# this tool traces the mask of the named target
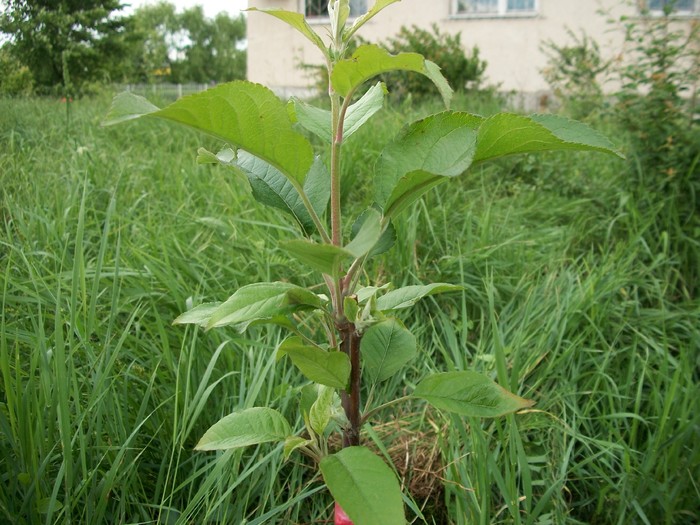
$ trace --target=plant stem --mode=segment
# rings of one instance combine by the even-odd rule
[[[340,124],[340,103],[339,96],[334,93],[331,96],[331,104],[333,136],[331,150],[331,217],[332,243],[337,246],[342,246],[341,216],[340,193],[340,165],[342,138],[342,128],[339,128]]]
[[[350,385],[348,390],[341,392],[341,397],[342,405],[349,423],[349,427],[344,430],[343,437],[343,447],[358,446],[360,443],[360,430],[362,418],[360,412],[360,398],[361,380],[360,357],[360,343],[361,337],[356,331],[354,324],[346,321],[339,329],[342,336],[341,349],[349,356],[351,364]]]

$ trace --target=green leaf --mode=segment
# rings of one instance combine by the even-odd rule
[[[453,412],[467,417],[497,417],[532,406],[534,402],[520,397],[509,392],[485,376],[471,371],[459,371],[455,372],[442,373],[429,376],[420,382],[414,391],[413,396],[427,401],[437,408]]]
[[[377,243],[382,235],[381,224],[381,213],[371,208],[362,213],[363,217],[359,230],[351,242],[346,245],[344,249],[356,258],[362,257],[370,252]]]
[[[383,381],[390,378],[406,364],[416,357],[417,349],[415,336],[396,319],[388,319],[373,325],[367,330],[361,340],[361,352],[364,364],[364,369],[374,381]]]
[[[348,447],[335,454],[327,456],[321,460],[320,467],[325,482],[334,498],[356,525],[405,525],[406,521],[404,512],[400,486],[394,472],[377,456],[365,447]]]
[[[133,94],[129,92],[122,92],[115,96],[110,109],[101,124],[103,126],[109,126],[138,118],[159,111],[159,108],[144,98]]]
[[[332,33],[335,37],[336,41],[340,42],[341,40],[345,25],[350,14],[350,9],[349,0],[330,0],[328,3],[328,8]]]
[[[323,386],[319,386],[318,391],[318,395],[309,412],[309,423],[312,429],[317,435],[322,436],[332,417],[333,409],[333,397],[335,392],[333,388]]]
[[[560,150],[598,151],[623,157],[606,137],[585,124],[555,115],[534,115],[529,117],[513,114],[503,113],[487,118],[479,127],[477,148],[474,158],[474,163],[513,154]]]
[[[313,405],[318,398],[320,385],[314,383],[306,385],[301,388],[301,394],[299,398],[299,405],[300,411],[303,417],[307,419],[311,409]]]
[[[351,367],[349,357],[344,353],[332,350],[328,351],[306,343],[299,336],[292,336],[281,343],[278,349],[278,356],[287,355],[295,366],[310,380],[323,385],[341,389],[345,389],[348,384]]]
[[[303,309],[322,307],[322,301],[319,296],[304,288],[286,282],[275,282],[273,283],[258,283],[245,286],[236,291],[230,298],[219,306],[212,314],[206,327],[211,328],[237,324],[240,330],[244,330],[251,322],[273,320],[278,316],[288,314]]]
[[[349,107],[345,116],[343,138],[347,139],[359,129],[378,111],[383,107],[384,97],[386,93],[386,86],[380,82],[367,91],[363,97]],[[327,143],[332,143],[331,112],[317,107],[295,98],[291,98],[290,103],[293,117],[306,129]]]
[[[328,55],[328,49],[321,38],[311,27],[306,20],[303,14],[279,9],[260,9],[252,7],[246,11],[256,11],[268,14],[281,20],[298,31],[311,41],[327,58]]]
[[[244,151],[240,151],[236,158],[231,149],[224,149],[212,158],[212,153],[206,154],[200,148],[198,162],[209,161],[215,159],[220,163],[242,173],[248,179],[254,198],[262,204],[280,209],[294,217],[304,232],[308,235],[315,230],[314,221],[305,205],[300,192],[304,192],[317,215],[321,215],[325,211],[330,195],[330,176],[322,160],[318,156],[305,179],[303,190],[293,183],[278,170],[268,163]]]
[[[321,244],[304,240],[294,240],[281,243],[281,247],[296,259],[316,270],[329,275],[334,275],[338,274],[340,265],[343,259],[350,258],[353,254],[342,248],[329,244]]]
[[[312,444],[315,441],[297,436],[290,436],[285,440],[284,449],[284,456],[285,460],[289,459],[289,458],[294,451],[302,447]]]
[[[314,160],[312,146],[304,136],[294,130],[285,106],[272,91],[263,86],[245,81],[236,81],[218,86],[196,94],[183,97],[165,108],[158,110],[146,100],[133,94],[122,94],[116,97],[103,125],[108,125],[143,116],[157,117],[191,127],[220,139],[234,146],[245,150],[275,167],[292,180],[302,184]]]
[[[375,114],[382,109],[384,102],[384,98],[387,91],[385,84],[380,81],[371,88],[356,102],[349,107],[345,118],[343,135],[346,140],[358,130]]]
[[[477,116],[460,112],[442,112],[413,123],[404,129],[397,138],[385,147],[377,162],[375,169],[375,199],[383,207],[386,215],[388,210],[409,193],[413,194],[412,203],[425,192],[416,193],[416,189],[427,184],[428,188],[432,187],[434,177],[454,177],[461,174],[470,167],[477,147],[477,128],[483,119]]]
[[[205,303],[197,306],[182,314],[173,321],[173,324],[196,324],[203,327],[206,327],[213,313],[222,305],[219,301],[214,303]]]
[[[358,319],[360,312],[359,305],[356,296],[345,296],[343,299],[343,308],[345,315],[349,321],[354,323]]]
[[[394,310],[411,307],[421,299],[427,296],[443,293],[454,292],[464,290],[461,286],[444,283],[434,283],[427,285],[413,285],[404,287],[391,291],[377,299],[377,308],[382,311]]]
[[[333,69],[331,76],[331,83],[336,92],[345,97],[349,96],[354,90],[368,80],[383,73],[400,70],[417,72],[426,76],[435,82],[437,79],[436,75],[443,76],[432,66],[427,66],[425,58],[421,55],[416,53],[400,53],[396,55],[392,55],[377,45],[370,44],[360,46],[349,59],[339,61]],[[444,79],[437,84],[446,106],[450,103],[452,92]],[[449,91],[445,91],[446,86]]]
[[[362,304],[374,297],[379,291],[383,291],[387,289],[392,283],[386,283],[380,287],[374,286],[369,286],[358,289],[355,293],[358,303]]]
[[[368,257],[373,257],[384,253],[390,250],[396,242],[397,237],[396,230],[392,223],[389,221],[386,227],[375,244],[368,253]],[[353,236],[357,236],[365,222],[367,218],[372,216],[373,209],[371,208],[362,213],[353,224],[351,230]]]
[[[436,175],[423,171],[414,171],[400,178],[393,189],[391,194],[384,205],[384,216],[394,218],[413,204],[429,191],[435,187],[450,179],[444,176]]]
[[[209,428],[196,446],[195,450],[223,450],[244,447],[272,441],[283,441],[292,433],[287,421],[278,411],[264,407],[259,408],[252,408],[226,416]]]
[[[346,40],[351,36],[361,27],[372,18],[388,6],[402,0],[376,0],[372,8],[368,10],[368,12],[361,16],[357,18],[347,33]]]
[[[332,139],[332,125],[331,112],[327,110],[312,105],[293,96],[289,102],[289,109],[292,119],[297,121],[303,127],[330,145]]]

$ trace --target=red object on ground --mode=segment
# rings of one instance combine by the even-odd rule
[[[350,519],[336,501],[334,511],[334,525],[353,525],[353,523]]]

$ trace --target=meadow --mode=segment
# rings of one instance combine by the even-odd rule
[[[270,405],[292,418],[303,379],[290,364],[275,364],[275,348],[284,336],[276,327],[256,327],[244,336],[231,331],[172,326],[172,321],[193,304],[224,299],[246,283],[281,280],[307,285],[318,279],[274,247],[295,234],[287,218],[252,201],[245,181],[225,170],[194,163],[198,146],[216,149],[217,141],[156,121],[101,129],[109,96],[64,103],[54,100],[0,100],[0,523],[314,524],[328,522],[333,501],[297,456],[284,463],[280,444],[214,454],[192,450],[208,426],[236,409]],[[644,179],[633,155],[626,162],[598,154],[559,153],[506,159],[441,187],[413,206],[400,228],[396,247],[367,268],[368,279],[399,286],[434,281],[462,284],[466,291],[427,299],[403,319],[418,337],[421,354],[406,373],[380,385],[392,398],[433,370],[475,369],[493,376],[505,371],[512,391],[537,403],[524,413],[495,420],[470,420],[442,415],[419,402],[365,426],[363,438],[397,463],[413,524],[688,524],[700,522],[700,303],[683,261],[699,259],[698,239],[685,239],[685,252],[676,251],[673,206],[663,195],[642,202],[628,181]],[[370,203],[371,162],[408,114],[419,116],[437,108],[437,103],[391,105],[350,140],[345,175],[347,204],[360,210]],[[484,114],[499,110],[497,101],[462,97],[456,106]],[[625,150],[625,134],[603,121],[601,129]]]

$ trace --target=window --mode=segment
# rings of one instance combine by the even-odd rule
[[[307,18],[328,18],[328,4],[329,0],[303,0],[304,7],[303,12]],[[350,0],[350,16],[355,17],[359,16],[367,12],[367,0]]]
[[[533,15],[536,11],[536,0],[456,0],[455,5],[454,13],[458,15],[479,16],[503,16],[524,14]]]
[[[682,14],[687,14],[700,11],[697,4],[696,0],[647,0],[647,7],[650,12],[656,14],[660,14],[664,12],[668,9],[671,12]]]

